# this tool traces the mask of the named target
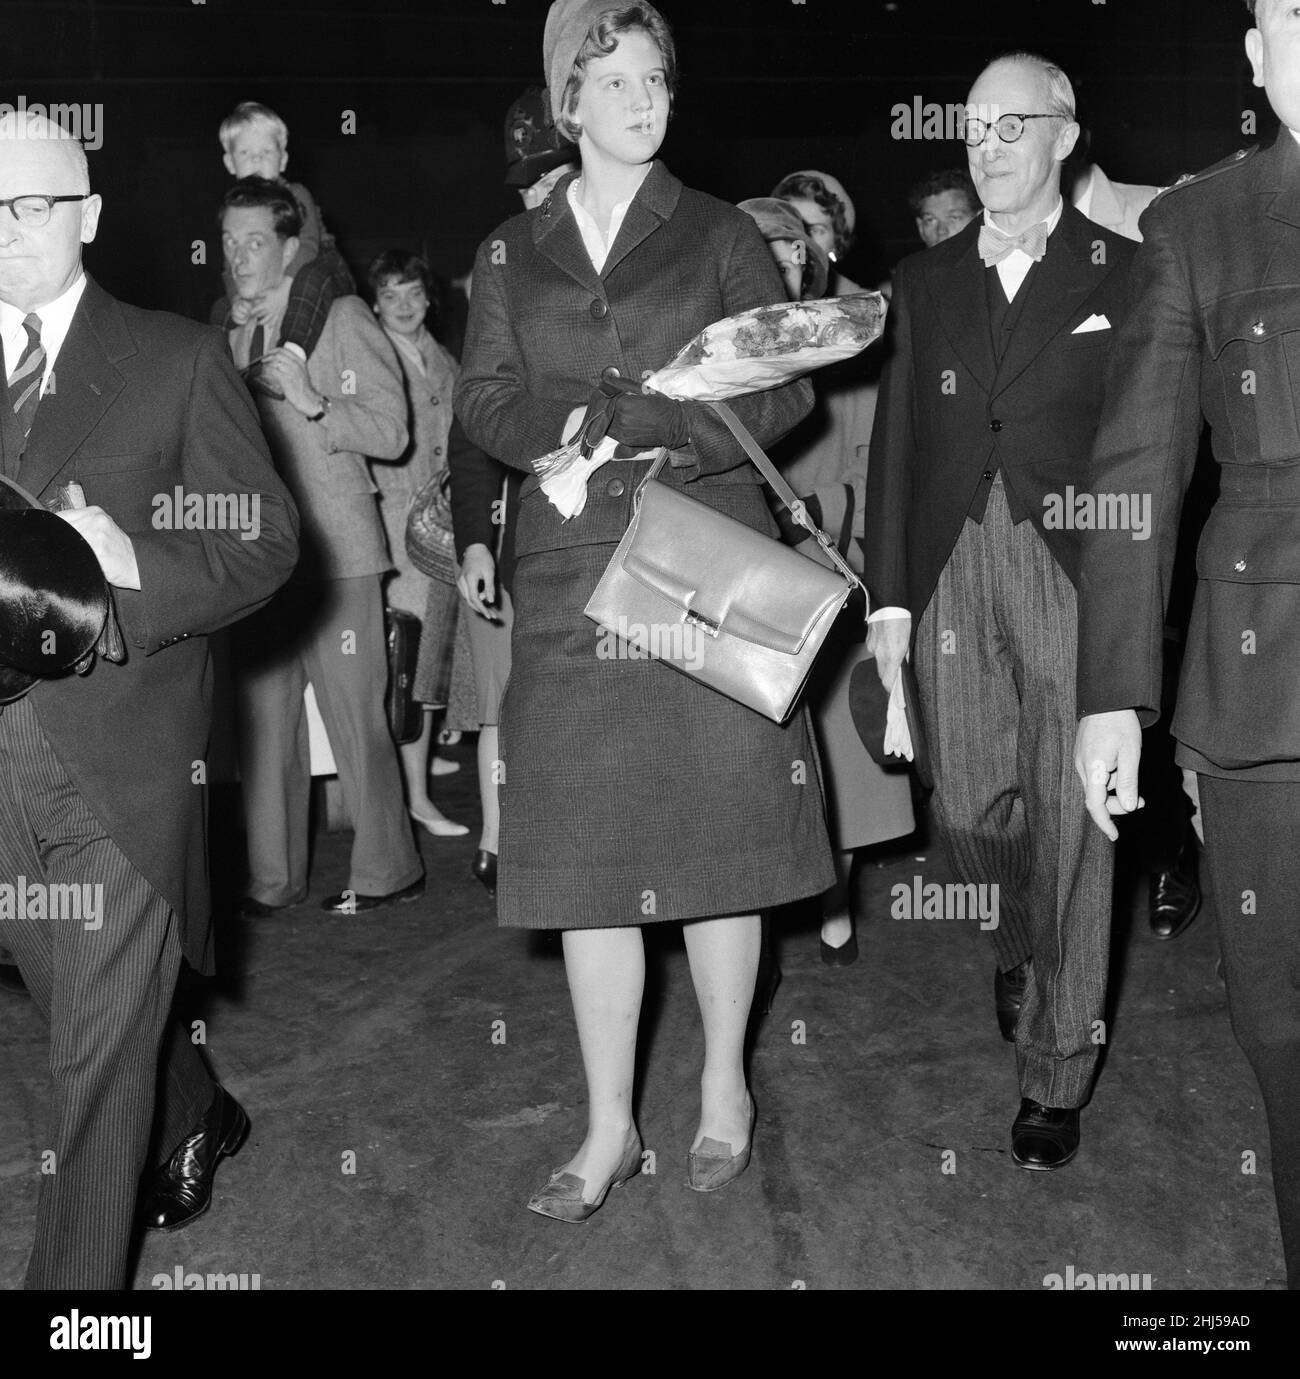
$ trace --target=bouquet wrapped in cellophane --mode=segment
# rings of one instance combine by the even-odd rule
[[[716,322],[692,339],[669,363],[645,380],[642,390],[662,394],[680,401],[720,401],[780,386],[811,371],[856,355],[881,336],[887,307],[881,293],[870,292],[816,300],[765,305]],[[533,462],[544,493],[565,519],[578,515],[585,507],[588,476],[614,456],[617,443],[607,436],[587,454],[578,435],[573,440]]]

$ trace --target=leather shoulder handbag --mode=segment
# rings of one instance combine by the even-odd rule
[[[856,589],[867,591],[830,539],[809,520],[806,510],[750,434],[725,403],[711,403],[797,522],[812,533],[833,569],[656,479],[668,454],[661,449],[634,498],[634,517],[584,611],[609,634],[781,724],[789,720],[830,629]]]
[[[388,680],[385,705],[390,731],[396,743],[400,745],[415,741],[420,735],[423,724],[423,707],[412,697],[418,659],[421,625],[419,618],[409,612],[386,607],[385,614],[388,667]]]
[[[455,548],[449,490],[450,476],[448,469],[444,469],[423,484],[412,497],[407,515],[405,534],[406,549],[413,565],[427,577],[455,585],[459,571]]]

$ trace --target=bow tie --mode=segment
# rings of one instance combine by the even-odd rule
[[[1007,235],[986,224],[980,227],[978,241],[978,253],[985,266],[991,266],[1005,259],[1018,247],[1036,261],[1044,257],[1048,234],[1046,221],[1033,225],[1018,235]]]

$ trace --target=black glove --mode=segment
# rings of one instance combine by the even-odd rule
[[[780,504],[775,514],[782,538],[787,544],[796,545],[810,538],[812,534],[803,525],[796,522],[790,510],[784,504]],[[803,504],[807,516],[814,525],[820,527],[822,518],[820,502],[814,494],[798,500]]]
[[[671,449],[682,449],[689,445],[691,440],[688,420],[682,403],[659,394],[646,394],[639,391],[620,393],[613,401],[613,415],[607,429],[609,435],[622,444],[641,450],[662,446]]]

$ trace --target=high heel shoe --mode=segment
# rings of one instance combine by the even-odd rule
[[[602,1206],[611,1188],[627,1182],[639,1175],[641,1168],[642,1142],[634,1125],[627,1133],[624,1155],[613,1175],[593,1202],[583,1200],[586,1179],[559,1169],[553,1171],[546,1184],[535,1193],[526,1205],[529,1210],[545,1216],[572,1224],[582,1224]]]
[[[437,777],[450,775],[458,773],[461,769],[459,761],[436,755],[432,759],[429,772],[431,776]]]
[[[484,885],[490,898],[495,898],[496,890],[498,859],[497,853],[480,849],[476,853],[471,868],[471,875]]]
[[[731,1145],[706,1137],[697,1149],[688,1152],[688,1187],[699,1192],[716,1191],[741,1175],[749,1167],[756,1114],[756,1108],[751,1095],[749,1100],[749,1136],[743,1148],[736,1154],[731,1154]]]
[[[435,837],[450,837],[463,836],[469,832],[469,827],[442,817],[425,816],[418,814],[414,809],[408,809],[408,813],[414,821]]]

